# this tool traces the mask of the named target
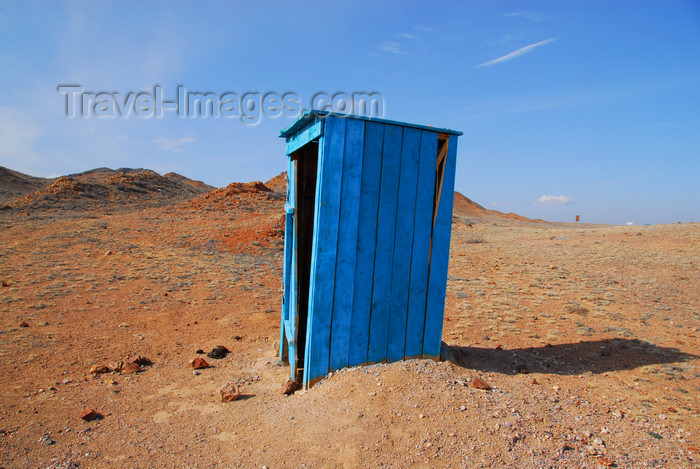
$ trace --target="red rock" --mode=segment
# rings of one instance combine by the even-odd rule
[[[89,408],[84,408],[81,412],[79,416],[82,420],[87,421],[91,421],[101,419],[104,417],[101,414],[94,410]]]
[[[2,280],[4,281],[1,281],[1,286],[4,287],[9,287],[9,285],[6,281]]]
[[[228,382],[219,390],[221,397],[222,402],[228,402],[236,400],[240,397],[240,393],[236,384],[232,382]]]
[[[90,374],[100,374],[107,373],[112,371],[112,369],[106,366],[102,365],[92,365],[90,369]]]
[[[189,362],[193,369],[201,369],[208,368],[209,364],[203,359],[199,358],[195,358],[191,360]]]
[[[598,463],[603,466],[608,466],[606,467],[612,466],[616,463],[615,462],[608,458],[604,457],[599,457],[598,459]]]
[[[139,372],[141,369],[140,365],[137,363],[127,363],[122,366],[120,370],[121,374],[130,374]]]
[[[127,357],[126,362],[127,364],[135,363],[135,364],[144,366],[152,364],[151,360],[145,357],[138,355],[134,355],[136,356],[131,356]]]
[[[489,390],[492,388],[491,387],[488,383],[481,379],[477,377],[472,380],[471,384],[473,388],[484,390]]]
[[[29,327],[29,324],[26,322],[24,321],[19,324],[19,327]]]
[[[293,394],[298,388],[298,384],[290,378],[288,378],[285,383],[284,382],[281,388],[281,390],[282,394],[289,395]]]

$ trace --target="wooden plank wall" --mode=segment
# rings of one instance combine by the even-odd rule
[[[439,357],[449,252],[457,136],[450,136],[439,202],[435,201],[436,165],[438,142],[438,132],[390,124],[328,116],[320,139],[309,297],[309,310],[304,367],[304,386],[308,388],[331,371],[360,364],[386,362],[415,357]],[[438,209],[433,224],[434,203]]]
[[[439,360],[443,322],[447,280],[453,206],[457,143],[457,136],[450,136],[445,160],[441,194],[434,226],[433,233],[425,322],[423,345],[423,357]]]

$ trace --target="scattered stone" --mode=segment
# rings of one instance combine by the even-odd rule
[[[195,358],[191,360],[190,359],[189,363],[192,367],[192,368],[196,370],[200,369],[204,369],[209,367],[209,364],[203,359],[199,358]]]
[[[240,393],[235,383],[231,382],[227,382],[219,391],[221,395],[222,402],[228,402],[236,400],[240,397]]]
[[[601,438],[597,437],[593,439],[592,444],[598,446],[604,446],[605,444],[603,440]]]
[[[29,327],[29,324],[27,322],[23,321],[19,324],[19,327]]]
[[[37,441],[40,443],[48,446],[52,445],[56,443],[49,435],[45,434]]]
[[[4,287],[8,287],[10,286],[7,282],[3,280],[2,282],[1,280],[1,286]]]
[[[225,358],[230,351],[224,346],[220,345],[217,345],[211,352],[207,353],[207,357],[215,359],[221,359]]]
[[[195,353],[200,354],[204,354],[205,352],[201,349],[197,349]]]
[[[108,373],[112,371],[110,367],[102,365],[98,365],[96,364],[91,366],[89,373],[95,375],[99,374]]]
[[[234,334],[233,339],[237,341],[241,341],[242,339],[242,337],[237,335],[235,335]]]
[[[114,253],[110,250],[109,250],[105,252],[105,255],[108,256],[112,255]]]
[[[657,439],[662,439],[663,437],[659,434],[655,432],[651,431],[648,431],[648,434],[654,438]]]
[[[540,383],[535,379],[537,378],[533,378],[532,380],[532,384],[534,385],[538,385]]]
[[[127,357],[126,362],[127,364],[131,364],[134,363],[138,365],[145,366],[151,365],[152,361],[146,357],[145,357],[138,355],[134,355],[136,356],[131,356]]]
[[[603,466],[609,467],[615,465],[615,462],[612,460],[608,458],[604,457],[599,457],[598,459],[598,463]]]
[[[472,380],[471,384],[474,388],[488,391],[488,390],[492,389],[490,385],[485,381],[477,377]]]
[[[199,371],[195,369],[194,371],[193,369],[193,375],[195,376],[199,376],[200,374],[200,372]]]
[[[290,395],[294,393],[298,388],[298,384],[290,378],[288,378],[282,386],[281,390],[282,394],[286,395]]]
[[[621,411],[617,410],[616,410],[612,412],[612,414],[613,416],[619,419],[622,419],[624,415]]]
[[[81,412],[79,416],[82,420],[89,422],[90,421],[99,420],[103,418],[101,414],[94,410],[89,408],[84,408]]]
[[[131,363],[127,363],[122,366],[120,370],[121,374],[128,374],[137,373],[143,370],[142,369],[141,366],[137,363],[133,362]]]
[[[121,370],[124,365],[125,364],[121,361],[117,361],[119,362],[110,362],[108,366],[114,371],[116,372]]]

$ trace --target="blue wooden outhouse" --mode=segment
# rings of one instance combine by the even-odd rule
[[[453,203],[457,140],[461,132],[374,118],[309,111],[279,135],[286,139],[286,152],[289,158],[284,261],[284,289],[280,342],[280,358],[289,361],[292,378],[308,388],[330,372],[346,367],[420,357],[439,359],[444,311]]]

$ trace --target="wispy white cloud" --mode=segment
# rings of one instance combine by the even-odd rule
[[[533,12],[525,10],[520,11],[510,12],[503,15],[505,17],[517,17],[539,22],[549,21],[554,18],[551,15],[538,13]]]
[[[398,35],[396,36],[403,39],[418,40],[418,37],[412,34],[405,32],[403,33],[396,34]]]
[[[511,60],[516,58],[533,50],[538,47],[548,44],[557,40],[557,38],[550,38],[521,48],[502,56],[476,66],[476,68],[494,65],[495,64]]]
[[[397,41],[386,41],[381,43],[376,46],[380,51],[399,55],[403,55],[407,54],[407,50],[406,46],[402,43]]]
[[[418,25],[414,25],[413,28],[420,31],[427,32],[434,32],[435,30],[434,28],[426,26]]]
[[[153,140],[153,143],[155,143],[159,149],[172,152],[179,153],[184,151],[183,147],[185,144],[195,142],[196,140],[192,134],[188,134],[188,135],[181,138],[173,139],[162,137]]]
[[[574,202],[574,199],[571,198],[564,195],[554,196],[556,195],[543,195],[534,202],[533,201],[533,205],[546,206],[556,206],[568,204]]]

